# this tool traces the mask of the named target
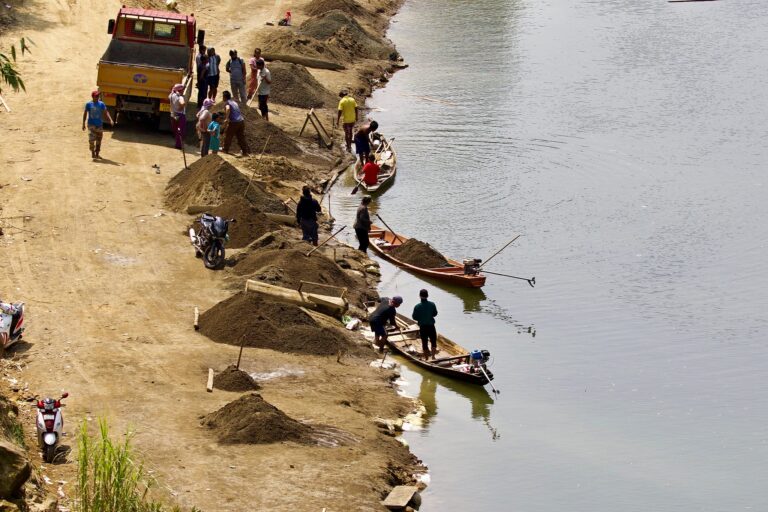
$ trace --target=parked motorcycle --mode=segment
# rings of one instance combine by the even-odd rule
[[[25,329],[24,324],[24,312],[25,308],[23,302],[17,302],[12,304],[0,304],[0,355],[6,349],[15,343],[21,340]]]
[[[235,222],[235,219],[225,219],[205,213],[199,218],[200,227],[196,234],[194,228],[189,228],[189,234],[191,242],[196,252],[196,257],[202,257],[205,267],[211,269],[219,268],[224,264],[225,256],[225,250],[224,246],[229,239],[228,234],[229,222]]]
[[[60,399],[46,398],[37,402],[38,411],[36,425],[38,443],[42,451],[44,462],[49,463],[53,462],[58,444],[62,436],[63,424],[63,417],[60,408],[64,406],[60,401],[68,397],[68,393],[64,392]]]

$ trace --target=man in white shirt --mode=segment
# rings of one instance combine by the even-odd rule
[[[268,121],[268,99],[271,89],[271,84],[272,80],[270,71],[267,69],[263,60],[257,61],[258,75],[258,85],[257,89],[258,101],[258,107],[264,120]]]

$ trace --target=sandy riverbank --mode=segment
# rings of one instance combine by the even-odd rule
[[[196,177],[177,176],[182,161],[166,136],[127,124],[106,135],[101,164],[88,159],[86,136],[78,129],[82,106],[95,80],[95,65],[108,39],[90,33],[116,14],[119,4],[75,0],[49,5],[28,0],[16,10],[15,25],[2,38],[26,34],[38,45],[21,63],[29,94],[5,96],[12,106],[38,105],[46,120],[35,131],[28,131],[23,107],[5,117],[3,158],[7,171],[0,194],[3,217],[23,216],[0,240],[11,271],[0,277],[4,294],[29,303],[27,340],[12,351],[2,373],[18,382],[7,390],[19,404],[29,446],[33,446],[33,411],[25,399],[66,389],[71,393],[66,414],[69,433],[79,421],[106,415],[117,434],[131,428],[138,448],[160,484],[156,493],[168,502],[204,510],[380,510],[378,502],[393,485],[409,481],[418,464],[406,448],[377,425],[376,418],[400,417],[412,408],[411,402],[397,396],[391,386],[392,373],[369,367],[373,353],[362,338],[341,330],[339,321],[313,314],[307,317],[274,304],[251,304],[245,309],[231,306],[247,277],[290,287],[305,279],[348,287],[354,301],[375,295],[375,278],[364,270],[370,263],[353,250],[338,246],[319,251],[304,264],[295,264],[306,248],[296,229],[267,222],[263,216],[308,183],[319,193],[348,158],[340,151],[338,131],[334,151],[319,149],[311,137],[296,139],[310,101],[324,101],[317,112],[328,128],[335,113],[335,93],[343,86],[355,92],[360,104],[392,66],[389,45],[381,37],[399,3],[383,0],[358,5],[350,0],[326,0],[292,3],[226,1],[200,9],[198,1],[179,2],[180,12],[194,12],[207,32],[206,41],[222,54],[235,47],[246,57],[257,43],[268,53],[302,52],[344,64],[344,71],[306,69],[275,63],[276,74],[310,74],[321,86],[275,97],[271,119],[280,132],[259,122],[254,111],[247,111],[252,140],[257,145],[269,130],[296,143],[267,146],[264,158],[209,157],[190,166]],[[241,366],[258,380],[260,399],[245,400],[245,414],[276,410],[275,417],[298,432],[293,438],[258,436],[262,443],[229,442],[219,423],[228,404],[242,408],[241,392],[204,392],[207,369],[223,370],[237,358],[236,332],[251,333]],[[185,208],[203,203],[248,216],[225,270],[211,273],[195,258],[183,233],[194,219]],[[41,467],[38,452],[31,451],[32,463],[54,484],[41,484],[54,494],[62,480],[63,504],[73,497],[74,452],[63,463]],[[237,203],[239,177],[254,177],[258,185],[248,196],[256,211]],[[231,191],[222,186],[212,199],[210,181],[221,177],[224,164],[232,167]],[[193,307],[214,312],[199,334],[191,329]],[[238,323],[250,308],[271,312],[258,323]],[[294,13],[294,27],[269,26],[289,7]],[[215,325],[217,307],[233,316],[231,326]],[[219,336],[225,326],[233,328],[230,337]],[[199,179],[211,165],[218,172]]]

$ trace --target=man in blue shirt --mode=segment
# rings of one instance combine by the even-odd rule
[[[102,114],[105,113],[110,125],[114,127],[114,122],[109,113],[106,106],[99,98],[100,93],[97,89],[92,92],[92,101],[86,103],[83,115],[82,130],[85,131],[87,122],[89,133],[89,144],[92,158],[96,159],[100,158],[100,153],[101,143],[103,136],[103,125]]]
[[[418,322],[424,357],[425,361],[430,357],[429,342],[431,342],[431,357],[435,360],[436,354],[437,335],[435,325],[435,318],[438,314],[436,306],[433,302],[427,300],[429,292],[425,289],[421,289],[420,294],[421,302],[414,307],[412,318]]]

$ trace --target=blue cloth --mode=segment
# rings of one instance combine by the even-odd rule
[[[101,127],[103,126],[102,114],[107,108],[105,104],[101,101],[92,101],[85,104],[85,109],[88,113],[88,120],[87,122],[88,126]]]

